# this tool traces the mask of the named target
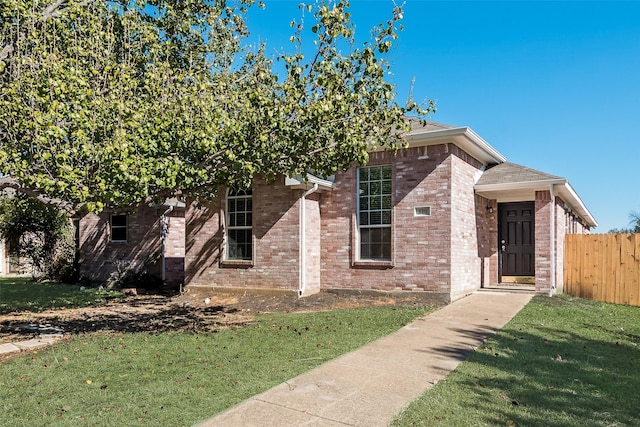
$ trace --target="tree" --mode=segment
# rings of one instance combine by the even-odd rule
[[[616,228],[612,229],[607,233],[622,234],[629,234],[640,233],[640,212],[632,211],[629,215],[629,228]]]
[[[372,39],[357,48],[347,0],[304,7],[304,12],[313,14],[313,26],[293,22],[292,53],[270,58],[265,55],[265,45],[253,47],[247,43],[246,13],[254,0],[240,0],[233,5],[223,0],[138,0],[130,1],[40,0],[5,0],[0,7],[0,166],[0,187],[12,187],[74,212],[128,206],[172,196],[208,196],[219,184],[248,185],[255,176],[305,175],[308,170],[327,176],[356,162],[366,163],[368,148],[375,145],[397,150],[406,126],[403,116],[410,112],[425,114],[435,110],[432,101],[423,109],[411,101],[404,107],[396,103],[393,85],[385,80],[390,64],[384,59],[397,35],[403,9],[395,7],[391,19],[372,30]],[[314,55],[304,56],[306,37],[313,34]],[[274,62],[285,64],[283,76],[274,71]]]
[[[55,268],[60,264],[55,262],[57,258],[67,256],[65,265],[71,269],[73,262],[73,246],[70,242],[70,226],[68,214],[52,206],[47,205],[26,195],[19,193],[11,196],[4,194],[0,197],[0,237],[11,242],[10,249],[13,255],[26,259],[32,268],[34,275],[53,276],[60,272]]]

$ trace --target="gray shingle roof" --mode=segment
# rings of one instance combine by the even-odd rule
[[[540,171],[516,164],[508,162],[504,162],[487,169],[482,175],[476,184],[477,185],[483,185],[500,184],[520,182],[528,182],[554,180],[561,180],[566,178],[545,173]]]
[[[423,124],[421,120],[417,118],[413,117],[406,116],[405,118],[409,123],[411,127],[411,131],[422,130],[433,130],[452,129],[456,127],[440,123],[435,122],[427,121]]]

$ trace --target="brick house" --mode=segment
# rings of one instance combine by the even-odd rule
[[[183,202],[168,201],[163,204],[140,207],[134,214],[115,214],[103,213],[99,215],[90,214],[79,220],[80,277],[93,282],[103,282],[109,279],[110,275],[121,273],[126,269],[134,271],[144,271],[163,280],[171,287],[176,287],[184,283],[184,266],[185,206]]]
[[[327,180],[309,175],[304,180],[280,176],[272,183],[256,178],[250,190],[221,189],[215,199],[200,205],[188,204],[184,216],[184,283],[187,287],[258,292],[277,292],[305,295],[321,290],[425,292],[448,303],[479,288],[507,281],[535,283],[536,289],[551,291],[561,289],[564,239],[565,233],[585,233],[597,223],[566,179],[510,163],[496,150],[468,127],[454,127],[433,123],[423,125],[416,122],[407,137],[408,147],[395,154],[384,151],[372,151],[367,166],[355,165]],[[106,266],[102,252],[91,247],[107,249],[112,245],[102,219],[101,235],[94,236],[83,259],[89,270],[98,272]],[[157,233],[157,212],[139,221],[139,236],[130,246],[144,247]],[[91,233],[98,223],[94,221],[81,228],[81,234]]]

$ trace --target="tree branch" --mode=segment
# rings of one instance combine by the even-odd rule
[[[41,21],[44,22],[50,18],[54,18],[60,16],[61,12],[60,7],[64,4],[68,2],[68,0],[57,0],[45,8],[40,16]],[[0,61],[3,61],[13,53],[15,49],[14,42],[10,41],[11,42],[7,42],[0,52]],[[79,3],[79,6],[84,6],[89,4],[91,2],[88,0]],[[22,33],[21,35],[23,38],[24,36]]]
[[[42,14],[42,20],[43,22],[47,20],[48,18],[55,17],[59,16],[59,13],[58,8],[64,3],[69,0],[56,0],[55,2],[45,8]]]
[[[34,198],[47,205],[56,207],[68,212],[72,215],[77,216],[84,216],[87,212],[87,211],[83,204],[76,204],[66,201],[49,197],[34,189],[26,187],[15,179],[9,176],[0,178],[0,191],[6,189],[12,189],[16,191],[27,195]]]
[[[11,54],[13,53],[14,49],[13,43],[12,42],[8,42],[0,52],[0,61],[4,60],[6,58]]]

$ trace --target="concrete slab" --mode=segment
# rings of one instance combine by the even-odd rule
[[[52,344],[62,339],[65,336],[62,334],[43,334],[38,337],[39,340],[43,342],[48,342],[46,343]]]
[[[212,426],[235,426],[252,425],[246,424],[247,418],[255,421],[260,420],[259,425],[263,427],[299,426],[314,427],[345,427],[344,423],[288,408],[255,399],[252,399],[240,405],[233,408],[225,413],[224,421],[220,422],[211,420],[201,425]]]
[[[0,354],[4,354],[16,352],[20,351],[20,348],[11,343],[3,343],[5,344],[0,344]]]
[[[285,425],[308,426],[386,426],[407,405],[443,378],[489,337],[503,326],[530,300],[534,293],[487,292],[483,291],[471,295],[413,322],[395,333],[323,365],[273,388],[238,405],[201,424],[201,426],[280,426]]]
[[[46,340],[35,338],[30,340],[14,343],[20,350],[34,350],[46,347],[53,343],[54,340]]]

